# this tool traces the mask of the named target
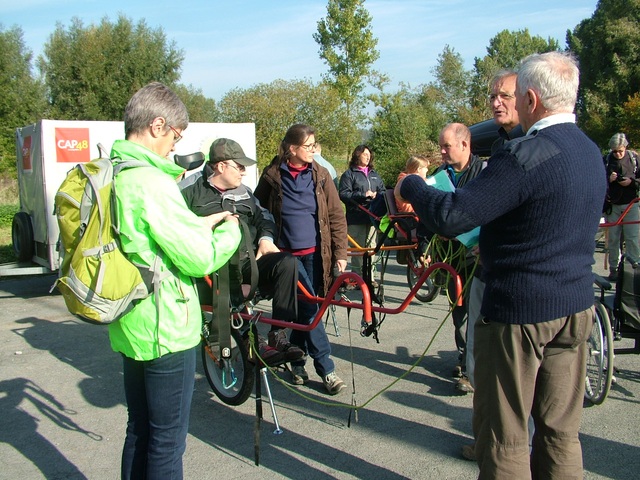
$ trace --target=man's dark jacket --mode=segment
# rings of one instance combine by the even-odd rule
[[[273,241],[276,235],[276,226],[272,215],[262,206],[249,188],[241,183],[239,187],[221,192],[210,184],[208,180],[212,173],[212,168],[207,164],[202,171],[186,178],[179,185],[188,207],[199,216],[204,216],[225,211],[229,211],[236,214],[248,225],[253,246],[255,251],[258,241],[263,237],[268,237]],[[246,253],[240,257],[240,262],[246,260]]]

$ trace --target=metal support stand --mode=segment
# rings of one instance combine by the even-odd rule
[[[339,327],[336,320],[336,306],[334,305],[329,305],[329,307],[327,310],[327,316],[325,322],[325,327],[326,329],[329,319],[329,317],[331,317],[336,336],[337,337],[341,336],[340,335]]]
[[[267,369],[268,368],[264,367],[260,369],[265,389],[269,402],[275,425],[275,429],[272,433],[278,435],[283,433],[283,431],[280,427],[275,408],[271,392],[267,374]]]

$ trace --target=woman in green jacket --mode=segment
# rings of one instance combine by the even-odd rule
[[[175,181],[183,170],[167,158],[188,125],[188,116],[185,106],[171,90],[159,83],[152,83],[139,90],[128,103],[124,117],[126,139],[114,142],[111,158],[132,159],[148,163],[152,168],[130,168],[119,173],[116,179],[117,212],[121,233],[122,249],[134,263],[152,266],[159,257],[161,283],[153,294],[137,303],[131,310],[109,326],[109,335],[113,350],[122,354],[125,393],[128,410],[128,420],[121,467],[122,479],[182,479],[182,456],[185,449],[191,401],[195,380],[196,347],[200,344],[201,314],[197,292],[191,277],[201,277],[216,270],[228,260],[239,245],[241,235],[237,219],[227,214],[198,217],[188,209]]]

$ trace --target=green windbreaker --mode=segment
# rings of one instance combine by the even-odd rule
[[[197,292],[191,277],[202,277],[220,268],[236,250],[242,236],[237,225],[227,222],[218,225],[213,232],[202,220],[188,209],[176,183],[176,179],[184,169],[139,144],[119,139],[112,147],[111,157],[148,162],[153,168],[135,168],[127,169],[118,174],[116,180],[117,212],[120,225],[122,249],[134,263],[153,265],[158,251],[162,252],[162,270],[172,273],[162,281],[159,291],[159,304],[156,309],[156,294],[138,302],[131,311],[108,327],[112,349],[136,360],[150,360],[169,353],[182,351],[199,344],[202,320]]]

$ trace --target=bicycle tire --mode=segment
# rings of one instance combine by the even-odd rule
[[[219,361],[207,343],[206,339],[203,339],[202,346],[202,359],[204,370],[207,380],[215,395],[225,404],[235,406],[240,405],[248,399],[253,390],[255,379],[255,365],[249,361],[247,348],[238,329],[231,329],[231,356],[229,360],[237,381],[231,387],[227,388],[225,386],[226,379],[223,380],[223,370]],[[211,313],[207,312],[203,312],[205,316],[205,322],[211,322]]]
[[[595,321],[590,335],[587,341],[587,370],[585,382],[585,398],[594,405],[599,405],[603,403],[607,396],[611,386],[613,375],[614,349],[613,342],[613,335],[610,322],[610,318],[605,307],[599,301],[595,301]]]
[[[413,251],[409,249],[407,257],[407,282],[410,289],[413,289],[424,270],[423,266],[418,259],[416,259]],[[434,282],[433,282],[432,275],[426,279],[421,288],[416,291],[415,298],[423,303],[428,303],[434,300],[440,292],[440,287],[437,287]]]

